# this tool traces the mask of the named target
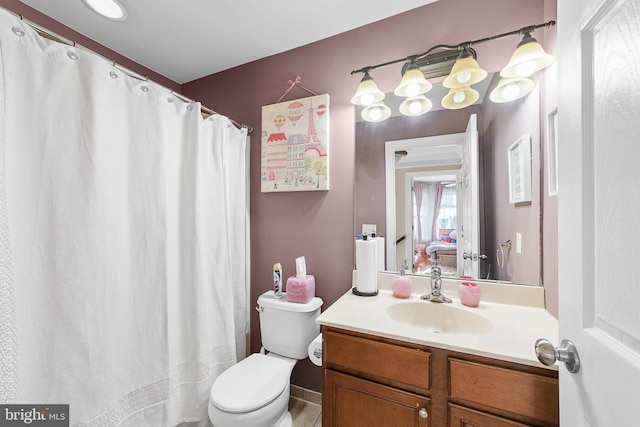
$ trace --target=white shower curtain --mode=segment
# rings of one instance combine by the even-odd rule
[[[183,103],[166,88],[128,76],[103,58],[81,49],[45,40],[18,18],[0,10],[0,275],[0,403],[70,404],[71,425],[102,426],[168,426],[186,422],[207,422],[208,391],[215,377],[245,354],[245,334],[247,330],[247,145],[246,130],[238,130],[223,116],[201,119],[199,103]]]

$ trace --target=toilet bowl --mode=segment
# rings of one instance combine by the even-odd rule
[[[290,391],[290,375],[296,361],[275,356],[255,353],[227,370],[217,378],[211,390],[209,405],[209,417],[215,427],[268,427],[277,426],[285,427],[288,413],[288,406]]]
[[[260,314],[260,325],[263,344],[269,354],[255,353],[223,372],[215,381],[211,389],[208,410],[209,417],[214,427],[290,427],[292,423],[288,408],[290,392],[290,375],[296,363],[307,356],[307,348],[319,332],[319,327],[314,321],[320,313],[322,300],[316,297],[306,304],[288,302],[284,299],[275,299],[272,290],[258,297],[258,310]]]

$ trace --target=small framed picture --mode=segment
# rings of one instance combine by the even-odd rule
[[[557,140],[558,142],[557,117],[557,109],[555,109],[548,115],[547,128],[547,154],[548,176],[548,193],[550,197],[558,194],[558,158],[557,160],[558,149]]]
[[[531,139],[530,135],[526,134],[522,136],[508,148],[508,162],[509,184],[509,203],[531,202]]]

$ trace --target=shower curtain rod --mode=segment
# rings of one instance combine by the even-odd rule
[[[143,76],[129,69],[82,45],[77,44],[76,42],[59,35],[33,22],[26,19],[20,14],[19,14],[0,6],[4,10],[12,14],[31,27],[42,36],[56,42],[65,44],[69,46],[80,47],[108,61],[112,62],[113,66],[126,74],[130,77],[143,81],[151,81],[148,77]],[[195,100],[189,98],[170,89],[165,86],[154,81],[151,82],[171,91],[172,94],[184,102],[195,102]],[[253,127],[239,122],[226,116],[237,128],[246,128],[249,135],[253,132]],[[201,105],[201,114],[205,117],[216,114],[223,115],[210,108]]]

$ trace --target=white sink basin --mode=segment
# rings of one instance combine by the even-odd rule
[[[484,334],[490,332],[492,328],[491,322],[481,315],[449,304],[422,301],[420,302],[410,302],[393,304],[387,308],[387,315],[395,321],[405,324],[426,329],[436,333],[457,334]]]

